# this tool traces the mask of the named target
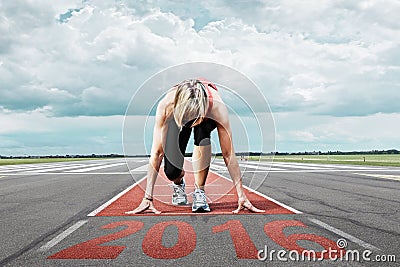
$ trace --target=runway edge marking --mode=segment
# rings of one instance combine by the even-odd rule
[[[80,221],[79,221],[70,227],[54,238],[41,247],[40,246],[39,251],[46,251],[48,250],[60,242],[71,234],[78,229],[83,225],[89,221],[85,220],[82,220]]]
[[[291,207],[276,200],[264,194],[246,186],[247,185],[243,185],[243,187],[253,193],[265,198],[278,205],[291,211],[296,214],[302,214],[304,213],[300,211]],[[228,178],[223,175],[211,170],[209,171],[212,172],[217,175],[227,180],[231,181],[232,180]]]
[[[87,215],[89,217],[93,217],[106,208],[122,196],[133,188],[145,179],[148,176],[145,176],[139,180],[135,183],[124,190],[105,203]]]

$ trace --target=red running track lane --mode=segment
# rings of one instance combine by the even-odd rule
[[[214,172],[210,171],[207,178],[206,189],[206,194],[211,200],[210,204],[211,212],[203,213],[192,213],[191,209],[191,205],[183,206],[171,206],[172,189],[169,185],[172,183],[166,178],[164,171],[160,168],[159,175],[155,184],[154,195],[154,206],[163,213],[156,215],[150,212],[146,212],[139,214],[128,215],[124,212],[135,209],[142,201],[144,194],[144,189],[146,185],[146,178],[139,183],[98,213],[94,216],[149,216],[194,215],[232,215],[232,211],[237,208],[237,194],[232,182]],[[245,188],[245,192],[248,198],[255,207],[265,210],[264,214],[294,214],[295,212],[272,201],[258,192],[252,191]],[[190,161],[185,161],[184,168],[186,173],[185,177],[186,187],[186,191],[189,195],[194,189],[194,176],[192,170],[192,165]],[[243,210],[238,214],[256,214],[247,210]],[[191,196],[188,196],[189,203],[192,199]]]

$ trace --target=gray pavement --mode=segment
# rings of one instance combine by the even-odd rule
[[[335,242],[340,238],[345,238],[348,243],[347,249],[364,251],[370,247],[374,255],[395,255],[400,262],[400,193],[400,181],[396,180],[400,173],[400,168],[335,166],[304,164],[288,164],[276,163],[264,180],[269,165],[258,166],[248,162],[241,162],[245,181],[252,179],[265,182],[256,190],[303,213],[302,214],[189,216],[95,217],[86,216],[129,186],[134,182],[123,159],[30,165],[9,167],[0,167],[0,197],[1,233],[0,266],[164,266],[311,266],[399,266],[398,263],[329,261],[313,263],[301,262],[260,261],[256,259],[239,259],[241,254],[250,249],[249,241],[259,250],[266,246],[270,249],[280,250],[285,246],[284,242],[292,234],[305,234]],[[109,242],[91,245],[94,255],[90,254],[88,259],[48,259],[46,258],[75,245],[122,231],[128,227],[123,224],[135,223],[143,226],[130,233]],[[158,260],[144,253],[145,247],[158,242],[146,237],[151,229],[160,229],[160,224],[172,222],[178,222],[171,227],[166,227],[161,235],[161,250],[165,252],[169,248],[181,245],[180,238],[185,241],[183,247],[189,254],[176,259],[167,259],[167,253]],[[284,223],[303,223],[303,226],[287,227],[276,240],[264,232],[264,225],[278,221],[280,226]],[[115,259],[93,259],[100,246],[110,247],[125,246]],[[79,227],[51,247],[43,249],[46,245],[78,223]],[[301,240],[296,243],[306,248],[320,251],[322,247],[311,241]],[[145,159],[129,159],[129,168],[133,169],[147,164]],[[194,229],[196,241],[192,251],[186,238],[190,228]],[[212,169],[228,177],[221,161],[215,160]],[[235,220],[234,228],[216,231],[219,227]],[[133,173],[137,181],[146,174],[142,168]],[[106,224],[121,224],[111,229],[102,229]],[[85,245],[76,251],[89,250],[90,246]],[[241,224],[244,230],[240,231],[237,223]]]

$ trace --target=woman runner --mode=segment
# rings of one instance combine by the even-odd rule
[[[136,209],[126,212],[126,214],[134,214],[149,210],[157,214],[162,213],[155,208],[153,201],[154,186],[162,160],[164,159],[164,171],[168,179],[172,181],[173,194],[172,195],[172,205],[187,205],[188,203],[185,185],[183,165],[185,152],[192,130],[194,134],[194,146],[192,159],[195,181],[195,190],[193,194],[192,212],[209,212],[210,208],[207,202],[204,188],[209,169],[211,158],[211,146],[210,139],[212,131],[216,128],[218,133],[219,140],[223,158],[238,194],[238,208],[232,212],[236,213],[245,208],[253,212],[264,212],[251,204],[244,193],[240,169],[235,154],[233,145],[227,107],[222,100],[216,86],[204,78],[185,80],[173,87],[158,104],[156,112],[155,122],[145,195],[141,203]]]

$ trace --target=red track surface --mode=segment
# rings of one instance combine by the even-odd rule
[[[154,206],[163,213],[155,216],[169,215],[212,215],[231,214],[237,207],[237,197],[236,192],[232,182],[214,172],[209,172],[206,185],[206,194],[211,200],[210,204],[211,212],[205,213],[192,213],[190,205],[186,206],[175,206],[171,205],[172,188],[169,187],[170,182],[165,175],[161,167],[155,186],[154,195]],[[97,216],[143,216],[154,215],[153,213],[147,212],[140,214],[128,215],[124,212],[132,210],[140,204],[144,195],[144,189],[146,185],[146,178],[138,184],[96,215]],[[259,194],[253,192],[249,190],[245,189],[245,193],[254,206],[266,212],[261,214],[293,214],[293,212],[273,202]],[[190,162],[186,161],[184,167],[186,173],[185,177],[186,187],[186,191],[189,195],[194,189],[194,176],[192,172],[192,166]],[[238,214],[255,214],[247,210],[243,210]],[[189,203],[192,197],[189,196]]]

